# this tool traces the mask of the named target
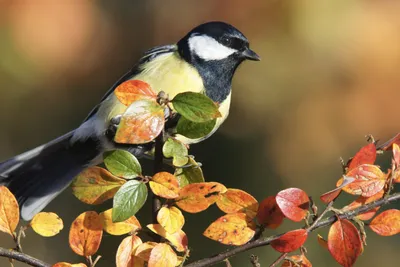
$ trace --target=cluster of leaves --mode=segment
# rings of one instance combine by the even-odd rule
[[[114,139],[117,143],[132,144],[139,144],[148,143],[154,140],[161,132],[164,128],[166,120],[175,118],[178,112],[181,116],[173,133],[177,133],[191,139],[201,138],[208,135],[214,128],[217,118],[221,117],[217,104],[202,93],[186,92],[178,94],[171,100],[162,92],[157,95],[146,82],[135,80],[128,80],[117,87],[114,92],[115,95],[121,103],[128,107],[122,116]]]
[[[94,267],[100,258],[92,259],[99,249],[104,231],[111,235],[119,236],[126,235],[121,241],[116,253],[116,266],[121,267],[131,266],[168,267],[182,266],[189,255],[188,239],[183,229],[185,222],[184,213],[200,213],[215,204],[225,214],[209,224],[203,235],[224,245],[241,246],[260,236],[265,228],[276,229],[287,219],[296,222],[304,222],[298,228],[287,232],[273,239],[271,247],[282,254],[282,266],[313,266],[306,256],[304,244],[320,220],[330,211],[337,215],[337,220],[331,225],[327,240],[318,235],[318,242],[327,249],[336,261],[343,266],[352,266],[363,251],[366,237],[363,221],[368,221],[367,226],[382,237],[400,233],[400,211],[396,209],[387,210],[376,216],[379,206],[354,217],[344,219],[340,215],[390,195],[394,183],[400,183],[400,135],[379,147],[373,142],[363,147],[343,168],[344,172],[333,190],[321,195],[320,199],[327,204],[325,211],[318,215],[317,208],[305,192],[298,188],[288,188],[264,199],[260,203],[251,195],[243,190],[230,188],[218,182],[206,182],[199,164],[189,155],[187,146],[176,138],[176,133],[191,138],[200,138],[210,134],[219,116],[218,106],[204,95],[189,92],[176,95],[171,101],[163,94],[157,94],[144,82],[132,80],[124,82],[116,88],[115,95],[127,108],[122,117],[114,139],[117,143],[140,144],[152,142],[163,132],[166,120],[175,119],[180,114],[176,129],[163,139],[162,155],[171,162],[174,172],[158,172],[151,176],[144,175],[138,159],[127,151],[119,150],[109,151],[103,154],[105,167],[90,167],[77,176],[71,185],[73,193],[80,201],[92,205],[100,204],[113,198],[113,207],[103,212],[88,211],[79,215],[70,226],[69,241],[71,249],[77,254],[84,257],[89,267]],[[18,203],[6,187],[0,187],[0,230],[12,236],[20,251],[20,237],[29,227],[42,236],[54,236],[64,227],[61,220],[55,213],[39,213],[16,234],[15,230],[19,221]],[[149,190],[161,200],[161,207],[155,214],[157,219],[143,228],[135,215],[147,201]],[[393,151],[392,168],[385,173],[375,163],[377,154],[387,150]],[[333,204],[342,191],[358,197],[352,203],[340,209],[333,208]],[[74,264],[61,262],[53,265],[57,267],[85,267],[84,263]],[[148,241],[143,234],[160,236]]]

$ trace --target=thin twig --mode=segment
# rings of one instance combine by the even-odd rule
[[[252,254],[250,257],[250,261],[253,267],[261,267],[260,263],[259,262],[259,257],[256,255]]]
[[[94,261],[92,265],[92,267],[96,267],[95,266],[101,258],[103,256],[99,255],[98,255]]]
[[[7,258],[16,260],[27,264],[31,266],[38,267],[51,267],[51,265],[40,260],[24,253],[11,250],[3,248],[0,247],[0,257],[5,257]]]
[[[185,267],[202,267],[211,266],[222,261],[227,258],[252,249],[255,248],[269,245],[273,241],[279,238],[282,234],[266,237],[261,237],[248,243],[243,245],[226,251],[211,257],[199,260],[189,264]],[[362,206],[356,209],[345,212],[342,214],[329,217],[326,219],[321,220],[314,225],[313,225],[307,230],[310,232],[320,228],[329,226],[333,224],[338,218],[343,219],[351,219],[356,216],[377,207],[383,206],[395,201],[400,200],[400,193],[397,193],[390,196]]]
[[[329,202],[324,211],[318,216],[317,217],[311,225],[311,226],[306,230],[311,231],[309,230],[316,226],[320,220],[321,222],[321,220],[326,214],[326,213],[330,211],[332,206],[333,206],[333,201]]]
[[[271,267],[275,267],[284,259],[286,259],[284,258],[288,255],[287,251],[286,253],[282,253],[270,266]]]

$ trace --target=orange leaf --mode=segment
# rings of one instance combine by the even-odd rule
[[[118,248],[116,256],[116,266],[119,267],[143,267],[144,263],[143,259],[139,258],[140,257],[135,256],[135,251],[137,250],[138,246],[142,244],[142,240],[139,237],[135,236],[128,236],[121,242]]]
[[[177,256],[170,246],[169,245],[164,243],[160,243],[155,246],[151,252],[148,264],[148,267],[174,267],[177,265],[178,261]]]
[[[245,213],[237,213],[235,214],[228,214],[219,218],[215,221],[204,231],[203,235],[211,239],[227,245],[232,245],[239,246],[244,244],[251,240],[255,233],[253,229],[248,226],[249,219]]]
[[[174,199],[178,197],[179,195],[179,190],[180,190],[178,181],[175,176],[167,172],[160,172],[156,174],[155,174],[152,179],[149,183],[150,187],[154,194],[161,197],[168,199]]]
[[[302,220],[306,217],[309,206],[309,199],[307,195],[303,190],[296,188],[289,188],[281,191],[277,194],[276,199],[277,204],[284,215],[289,219],[297,222]]]
[[[0,231],[6,233],[10,234],[12,236],[18,224],[19,220],[19,208],[18,203],[15,198],[13,194],[10,192],[8,188],[4,186],[0,186]]]
[[[138,80],[127,80],[119,85],[115,88],[114,93],[120,102],[127,106],[132,105],[130,104],[138,100],[145,99],[151,99],[156,100],[157,98],[157,94],[151,89],[150,85],[145,82]]]
[[[37,214],[33,217],[33,218],[29,225],[30,225],[35,232],[40,235],[45,237],[49,237],[57,235],[63,228],[64,227],[62,219],[56,214],[55,213],[47,212],[41,212]]]
[[[71,226],[69,236],[69,243],[72,250],[77,254],[83,256],[90,256],[96,253],[100,245],[102,237],[103,231],[102,221],[100,217],[96,212],[92,211],[88,211],[81,214],[74,220]]]
[[[216,201],[220,194],[225,193],[227,190],[225,186],[219,183],[215,182],[205,182],[203,183],[194,183],[187,185],[180,190],[179,194],[179,198],[176,203],[178,207],[187,212],[194,213],[200,212],[206,209]]]
[[[328,192],[327,192],[320,196],[321,201],[325,202],[323,203],[328,203],[334,200],[338,197],[341,192],[342,188],[351,183],[356,179],[352,177],[350,177],[344,176],[344,177],[340,179],[341,183],[341,184],[336,186],[338,187],[334,189]]]
[[[110,209],[100,214],[103,224],[103,230],[112,235],[122,235],[140,230],[141,226],[139,222],[135,216],[133,216],[124,221],[114,223],[112,220],[112,209]]]
[[[187,250],[188,246],[188,240],[186,234],[181,230],[178,231],[172,234],[170,234],[159,224],[150,224],[146,226],[150,229],[150,230],[159,235],[170,241],[173,246],[175,247],[178,252],[183,252]]]
[[[379,235],[384,236],[389,236],[394,235],[400,233],[400,210],[395,209],[391,209],[385,211],[381,213],[372,220],[369,226],[373,231]]]
[[[269,196],[261,202],[257,213],[257,219],[259,223],[264,225],[266,227],[271,229],[275,229],[280,226],[284,218],[284,216],[278,205],[277,205],[275,196]]]
[[[221,194],[216,203],[221,210],[226,213],[236,213],[241,212],[246,213],[249,218],[255,218],[257,213],[258,207],[258,202],[253,196],[242,190],[236,189],[228,189],[225,193]]]
[[[293,255],[295,256],[290,256],[291,261],[287,260],[285,260],[281,266],[282,267],[312,267],[312,266],[311,262],[307,259],[305,255]],[[296,262],[297,265],[296,265],[292,262]]]
[[[359,233],[357,229],[350,221],[346,220],[338,220],[331,226],[329,231],[328,238],[328,248],[331,254],[336,261],[341,265],[345,267],[352,267],[362,250],[362,244],[361,239]]]
[[[279,252],[284,253],[292,252],[293,251],[299,248],[304,244],[307,239],[308,234],[306,229],[299,229],[297,230],[293,230],[286,233],[277,239],[272,241],[271,244],[272,247]]]
[[[75,264],[71,264],[66,262],[60,262],[55,264],[51,267],[87,267],[87,265],[82,263]]]
[[[326,249],[328,249],[328,243],[322,236],[318,234],[317,239],[320,246]]]
[[[375,201],[382,198],[384,194],[384,193],[383,189],[381,191],[374,195],[370,197],[365,197],[361,196],[351,203],[343,208],[342,210],[344,211],[353,210],[359,207],[364,205]],[[361,214],[357,215],[356,217],[361,220],[370,220],[375,214],[379,209],[381,207],[377,207]]]
[[[399,168],[400,164],[400,148],[398,144],[393,144],[393,161],[394,159],[396,169]]]
[[[144,99],[132,103],[123,114],[114,139],[115,142],[125,144],[140,144],[147,143],[155,139],[160,133],[164,127],[165,120],[164,117],[164,110],[157,102]]]
[[[159,243],[153,242],[148,241],[148,242],[143,243],[141,244],[136,248],[135,255],[136,256],[142,259],[147,262],[148,261],[149,261],[151,250]]]
[[[364,164],[353,169],[347,173],[347,176],[355,178],[356,180],[343,188],[344,191],[350,194],[357,195],[361,195],[365,197],[369,197],[375,195],[384,188],[386,181],[386,175],[382,172],[378,166],[372,165]]]
[[[369,144],[361,148],[357,153],[350,161],[348,165],[348,170],[350,170],[354,169],[354,168],[364,164],[374,164],[374,163],[376,159],[376,147],[374,143],[369,143]]]
[[[72,190],[74,195],[81,201],[87,204],[97,205],[102,203],[107,200],[112,198],[118,190],[126,181],[111,174],[110,172],[103,168],[97,167],[90,167],[81,172],[75,179],[71,185]]]
[[[185,221],[184,217],[179,209],[175,207],[162,207],[159,211],[157,215],[157,220],[162,227],[169,233],[172,234],[182,229],[183,225],[184,225]]]

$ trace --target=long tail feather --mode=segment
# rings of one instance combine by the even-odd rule
[[[88,166],[101,152],[101,147],[98,139],[93,138],[89,138],[83,141],[70,142],[74,132],[71,132],[45,145],[38,147],[6,161],[0,164],[0,185],[6,185],[16,197],[19,203],[21,210],[21,217],[25,220],[30,220],[36,213],[40,212],[43,208],[69,185],[75,176]]]

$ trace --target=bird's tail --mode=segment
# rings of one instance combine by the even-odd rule
[[[36,213],[40,212],[43,208],[69,185],[75,176],[88,166],[101,152],[101,146],[99,146],[99,140],[89,138],[83,141],[70,142],[74,132],[73,131],[45,145],[38,147],[6,161],[0,164],[0,185],[6,185],[18,200],[21,211],[21,217],[25,220],[30,220]]]

